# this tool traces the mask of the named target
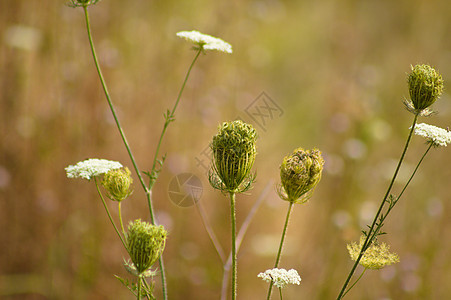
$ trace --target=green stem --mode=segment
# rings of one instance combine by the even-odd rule
[[[275,263],[274,268],[277,268],[279,264],[281,256],[283,246],[289,221],[290,216],[292,211],[293,205],[294,203],[291,201],[289,201],[289,205],[283,230],[280,243],[279,246],[278,252]],[[269,287],[267,295],[267,299],[269,300],[271,298],[271,294],[273,285],[273,281],[271,281]]]
[[[121,210],[121,202],[118,202],[118,212],[120,224],[122,232],[124,237],[126,237],[125,229],[124,229],[122,217]]]
[[[236,251],[239,252],[240,247],[245,235],[254,216],[266,197],[272,185],[272,181],[269,181],[264,189],[261,193],[248,214],[246,218],[243,222],[240,228],[236,237]],[[230,250],[227,260],[223,266],[223,275],[221,291],[221,295],[220,299],[225,300],[227,297],[228,284],[228,280],[230,273],[230,269],[232,262],[232,254]]]
[[[343,295],[343,297],[352,289],[363,276],[367,269],[368,268],[364,268],[364,269],[360,275],[356,280],[346,291]]]
[[[236,244],[236,223],[235,202],[235,193],[231,192],[230,192],[231,212],[232,234],[232,288],[232,300],[236,300],[237,291],[236,293],[237,285],[237,265]]]
[[[280,299],[283,300],[282,292],[282,288],[279,287],[279,291]]]
[[[138,283],[137,296],[137,300],[140,300],[141,298],[141,276],[138,276]]]
[[[420,165],[432,147],[434,145],[431,143],[419,161],[416,167],[411,176],[407,182],[398,196],[397,199],[398,200],[400,199],[407,187],[410,183],[417,171]]]
[[[127,251],[128,253],[128,249],[125,242],[118,229],[114,222],[112,217],[107,206],[103,196],[99,188],[99,186],[96,177],[94,177],[94,181],[99,195],[102,201],[104,207],[108,216],[110,221],[114,228],[122,243]]]
[[[372,240],[376,237],[389,213],[400,199],[413,178],[422,162],[427,154],[430,150],[432,148],[433,144],[431,143],[419,161],[409,179],[405,185],[400,193],[389,207],[384,215],[382,216],[381,217],[377,227],[373,232],[371,240]]]
[[[226,263],[226,260],[223,248],[222,248],[216,235],[211,225],[206,216],[203,206],[199,200],[195,205],[198,210],[202,222],[213,245],[217,253],[220,258],[223,265]]]
[[[107,86],[102,73],[98,60],[94,45],[91,31],[89,18],[87,6],[83,6],[85,16],[87,31],[88,36],[92,54],[98,75],[108,103],[116,124],[121,137],[126,148],[129,156],[133,165],[135,171],[143,188],[147,198],[148,205],[151,221],[152,224],[156,225],[151,198],[151,190],[147,188],[133,155],[125,135],[123,131],[116,113],[108,91]],[[164,300],[167,300],[167,293],[165,273],[164,263],[162,254],[159,259],[160,270],[162,285],[163,296]]]
[[[418,118],[418,113],[414,117],[412,125],[403,151],[391,181],[385,195],[375,216],[371,226],[367,234],[367,236],[359,255],[352,268],[348,275],[348,276],[337,298],[339,300],[343,298],[347,287],[362,257],[368,246],[372,241],[372,237],[370,240],[371,235],[388,197],[395,181],[407,150]]]
[[[157,146],[153,162],[152,168],[150,174],[151,176],[149,184],[149,187],[151,190],[158,176],[157,165],[159,153],[163,138],[168,127],[171,122],[174,121],[174,115],[177,107],[179,103],[183,92],[187,82],[192,69],[194,65],[202,51],[202,49],[199,49],[196,54],[186,74],[182,85],[175,103],[172,110],[169,114],[165,115],[165,121]]]

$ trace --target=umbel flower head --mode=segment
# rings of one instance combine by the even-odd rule
[[[210,146],[212,150],[213,158],[213,172],[211,172],[209,177],[211,185],[215,188],[223,191],[234,192],[242,192],[250,188],[250,186],[254,179],[254,176],[250,174],[257,153],[256,148],[257,131],[250,125],[239,120],[231,122],[225,122],[219,126],[218,133],[214,136]]]
[[[301,281],[301,279],[297,271],[293,269],[288,270],[288,271],[284,269],[272,268],[274,269],[269,269],[264,272],[258,274],[257,276],[261,278],[265,281],[267,282],[271,282],[272,281],[275,286],[279,288],[284,288],[286,285],[291,284],[295,284],[299,285]]]
[[[320,180],[321,178],[324,162],[321,152],[317,149],[309,150],[305,150],[302,148],[298,148],[290,155],[285,157],[280,167],[281,186],[279,186],[279,196],[283,199],[295,203],[305,203],[311,196],[314,189]]]
[[[232,46],[228,43],[218,38],[205,34],[199,32],[199,31],[194,30],[192,31],[182,31],[177,33],[176,35],[189,41],[195,44],[194,50],[215,50],[227,53],[232,53]]]
[[[374,241],[367,249],[359,262],[359,264],[368,269],[380,269],[386,266],[399,262],[399,258],[397,254],[389,251],[390,248],[387,244]],[[352,260],[356,261],[359,255],[366,238],[364,235],[361,235],[359,244],[353,242],[347,245],[348,251]]]
[[[415,125],[414,133],[425,138],[428,141],[426,142],[431,144],[435,147],[443,146],[444,147],[451,143],[451,132],[442,128],[427,124],[423,123]]]
[[[70,0],[70,2],[69,6],[76,7],[85,7],[87,6],[96,4],[96,3],[101,0]]]
[[[122,164],[116,161],[112,161],[104,159],[88,159],[83,161],[79,162],[75,165],[70,165],[65,168],[67,177],[70,178],[82,178],[88,180],[92,179],[94,177],[99,176],[108,172],[111,170],[122,168]]]
[[[428,115],[432,112],[428,108],[439,98],[443,91],[443,80],[441,75],[429,65],[416,65],[415,67],[411,66],[412,71],[408,76],[408,81],[410,100],[406,100],[405,103],[409,111],[415,114]]]
[[[126,237],[126,241],[130,256],[137,273],[140,274],[149,269],[159,257],[164,250],[167,233],[163,226],[156,226],[138,219],[129,223],[128,230]]]
[[[128,197],[132,192],[131,186],[133,181],[130,170],[126,167],[124,168],[111,170],[105,174],[103,179],[102,184],[107,191],[108,192],[108,196],[111,200],[120,202]]]

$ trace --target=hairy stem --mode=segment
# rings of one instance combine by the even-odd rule
[[[371,243],[373,238],[372,233],[375,226],[384,206],[393,186],[406,153],[416,124],[418,118],[418,114],[416,114],[413,120],[413,122],[403,151],[391,181],[383,199],[376,214],[374,218],[371,226],[367,234],[367,236],[359,255],[352,268],[348,275],[348,276],[337,298],[339,300],[343,298],[347,287],[361,259],[367,248]]]

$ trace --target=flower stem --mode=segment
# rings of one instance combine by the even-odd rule
[[[264,189],[261,193],[243,222],[240,228],[236,237],[236,251],[238,252],[245,235],[250,224],[258,209],[261,205],[269,192],[272,185],[272,181],[269,181]],[[232,262],[232,255],[229,251],[229,256],[223,266],[223,275],[221,291],[221,295],[220,299],[223,300],[227,299],[228,280],[230,273],[230,269]]]
[[[83,6],[85,16],[87,32],[89,40],[91,50],[97,72],[109,106],[113,116],[119,132],[127,151],[133,165],[135,171],[137,175],[146,195],[150,214],[151,223],[155,225],[156,224],[153,209],[151,198],[151,190],[147,188],[133,155],[125,135],[123,131],[118,118],[113,104],[110,97],[107,86],[102,73],[98,60],[93,41],[90,25],[90,23],[87,6]],[[162,284],[163,298],[166,300],[167,298],[166,284],[165,271],[163,258],[162,254],[159,259],[160,271]]]
[[[352,289],[363,276],[367,269],[368,268],[364,268],[364,269],[360,275],[356,280],[346,291],[343,295],[343,297]]]
[[[288,210],[286,216],[286,218],[282,234],[281,239],[279,246],[278,252],[275,263],[274,268],[277,268],[279,264],[281,256],[283,246],[289,221],[290,216],[292,211],[293,206],[293,202],[291,201],[290,200]],[[271,294],[273,285],[273,281],[271,281],[269,287],[267,295],[267,299],[269,300],[271,298]]]
[[[137,300],[140,300],[141,298],[141,276],[138,276],[138,280],[137,295]]]
[[[395,181],[404,158],[408,148],[418,117],[418,113],[414,117],[412,126],[410,131],[403,151],[391,181],[383,199],[376,214],[374,218],[371,226],[367,234],[366,240],[362,246],[360,253],[347,277],[337,298],[339,300],[343,298],[347,287],[358,265],[368,246],[373,242],[374,234],[372,237],[373,230],[381,213]]]
[[[126,237],[125,229],[124,229],[122,217],[121,210],[121,202],[118,202],[118,212],[120,224],[122,232],[124,237]]]
[[[117,227],[114,222],[112,217],[107,206],[103,196],[99,188],[99,186],[96,177],[94,177],[94,181],[99,195],[102,201],[104,207],[111,223],[113,226],[123,245],[127,251],[128,253],[128,249],[124,240]]]
[[[171,112],[166,114],[165,115],[165,121],[157,146],[150,175],[149,187],[151,190],[158,176],[159,171],[157,171],[158,165],[157,167],[158,157],[163,138],[168,127],[170,123],[174,121],[175,113],[177,107],[180,101],[183,92],[187,82],[192,69],[200,54],[202,50],[200,48],[196,54],[185,76],[185,78],[179,92],[178,96]]]
[[[234,192],[230,192],[231,212],[232,234],[232,288],[232,300],[236,300],[237,291],[236,293],[237,285],[237,264],[236,243],[236,225],[235,200],[236,196]]]
[[[282,292],[282,288],[279,287],[279,291],[280,299],[283,300]]]

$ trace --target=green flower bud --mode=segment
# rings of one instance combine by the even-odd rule
[[[412,72],[408,76],[408,80],[410,100],[405,103],[410,111],[416,114],[420,114],[435,102],[439,98],[443,91],[443,80],[440,74],[428,65],[416,65],[415,67],[411,66]]]
[[[210,182],[213,187],[224,191],[233,192],[243,192],[249,188],[255,177],[250,174],[257,153],[256,146],[257,132],[252,126],[241,121],[237,120],[232,122],[224,122],[219,128],[218,132],[213,138],[211,146],[213,157],[213,171],[215,172],[210,174]]]
[[[140,274],[148,270],[156,261],[164,250],[167,232],[162,225],[158,226],[152,225],[139,219],[129,223],[128,230],[126,237],[127,246],[129,251],[130,257],[138,274]]]
[[[305,150],[301,148],[297,148],[291,155],[285,157],[280,167],[281,185],[279,188],[279,194],[282,199],[295,203],[305,203],[311,196],[314,189],[320,180],[321,178],[324,162],[320,151],[316,149],[310,150]]]
[[[111,170],[105,174],[103,179],[102,184],[107,191],[108,192],[108,196],[111,200],[120,202],[125,199],[133,192],[131,188],[133,181],[129,168],[124,169],[117,169]]]

